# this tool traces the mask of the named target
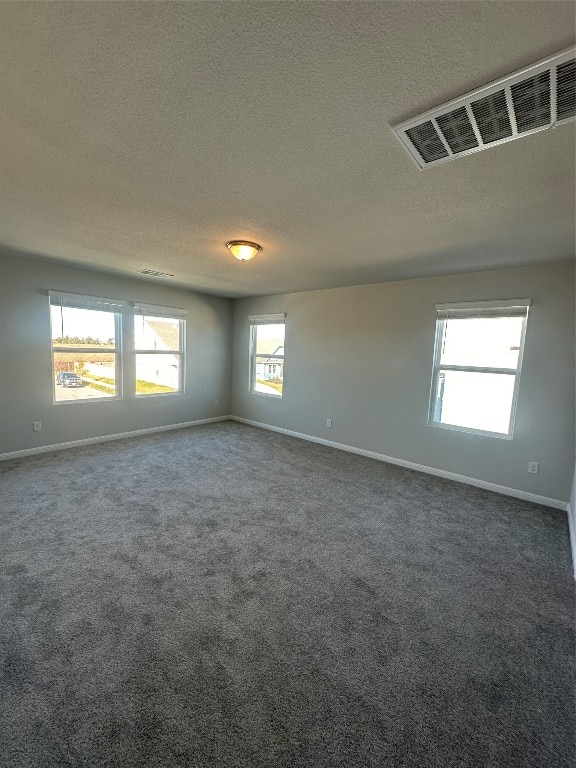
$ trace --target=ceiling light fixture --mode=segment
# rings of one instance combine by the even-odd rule
[[[241,240],[233,240],[226,243],[226,245],[236,259],[243,261],[251,260],[253,257],[263,249],[259,244],[253,242]]]

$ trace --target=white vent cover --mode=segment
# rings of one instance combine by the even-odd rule
[[[138,271],[140,272],[138,273],[143,274],[148,276],[163,277],[174,277],[174,275],[169,273],[166,273],[149,269],[143,269]]]
[[[495,146],[576,118],[576,48],[571,48],[393,127],[394,132],[420,168],[438,164]]]

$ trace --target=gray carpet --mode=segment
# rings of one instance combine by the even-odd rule
[[[575,755],[573,583],[564,513],[230,422],[43,455],[0,464],[0,639],[2,654],[1,768],[111,767],[232,768],[442,767],[569,768]]]

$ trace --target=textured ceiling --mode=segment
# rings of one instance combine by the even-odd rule
[[[25,252],[132,274],[144,268],[173,273],[175,284],[236,296],[303,290],[568,259],[574,256],[574,122],[419,173],[389,126],[573,44],[575,6],[570,2],[401,2],[272,2],[40,2],[0,3],[2,104],[0,114],[2,164],[0,242]],[[223,245],[230,238],[255,239],[264,251],[251,263],[237,263]]]

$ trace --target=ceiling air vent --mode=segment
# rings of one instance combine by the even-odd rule
[[[439,116],[437,120],[438,125],[451,151],[456,154],[477,147],[479,144],[471,122],[465,107],[460,107],[455,110]]]
[[[550,70],[546,70],[538,75],[515,84],[511,86],[511,93],[518,132],[525,132],[543,126],[548,126],[551,121],[551,93]]]
[[[148,269],[142,269],[144,270],[139,270],[139,273],[144,275],[158,277],[174,277],[174,275],[172,274],[152,270]]]
[[[450,156],[439,136],[432,122],[428,121],[424,123],[407,130],[406,133],[413,144],[427,163],[435,161]]]
[[[415,118],[393,127],[394,132],[420,168],[449,161],[457,157],[477,152],[574,119],[576,115],[576,48],[571,48],[465,95]]]
[[[557,118],[558,120],[576,117],[576,59],[572,59],[556,67],[557,79],[557,88],[556,92],[557,100]]]
[[[480,133],[481,139],[484,144],[489,144],[512,136],[513,132],[509,115],[505,91],[499,90],[485,97],[471,103],[472,112]]]

